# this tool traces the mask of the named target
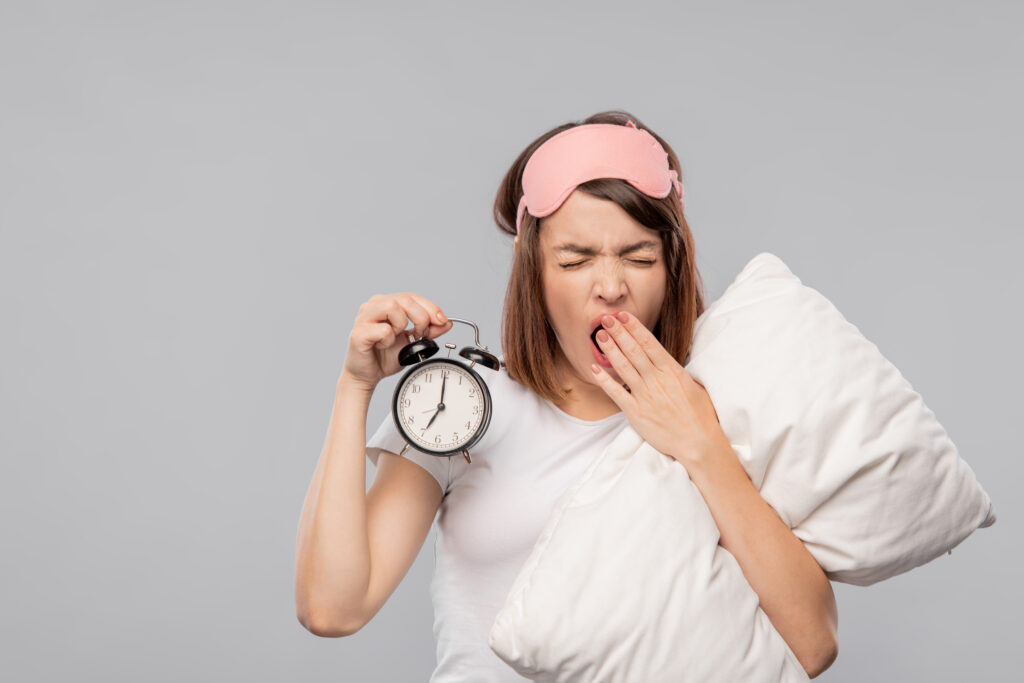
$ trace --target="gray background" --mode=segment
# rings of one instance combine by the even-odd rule
[[[779,255],[804,282],[825,294],[905,375],[933,409],[995,503],[999,521],[932,563],[869,588],[835,584],[840,614],[840,658],[820,681],[1010,680],[1020,646],[1020,384],[1021,218],[1024,22],[1014,3],[405,3],[369,7],[335,3],[121,2],[3,2],[0,6],[0,402],[3,679],[22,681],[322,680],[425,681],[434,663],[429,587],[434,531],[403,584],[372,622],[349,639],[318,639],[297,623],[293,601],[294,543],[300,507],[322,443],[356,308],[374,293],[416,291],[481,326],[482,342],[496,348],[512,243],[491,224],[491,206],[498,182],[519,151],[543,130],[603,109],[626,108],[667,139],[682,159],[687,208],[710,303],[751,257],[763,249]],[[372,429],[384,418],[396,375],[378,387],[368,421]],[[459,325],[447,340],[466,345],[470,330]]]

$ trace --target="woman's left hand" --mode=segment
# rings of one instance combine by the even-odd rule
[[[722,429],[712,402],[705,388],[688,373],[637,318],[627,312],[622,312],[623,320],[612,317],[614,324],[603,331],[609,335],[606,341],[597,340],[601,348],[624,383],[629,387],[628,391],[599,366],[595,376],[600,386],[623,411],[638,434],[655,449],[674,458],[685,466],[702,462],[707,458],[721,457],[722,452],[733,453],[731,445]]]

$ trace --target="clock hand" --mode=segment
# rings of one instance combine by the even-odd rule
[[[424,431],[430,427],[430,426],[439,414],[441,410],[437,410],[431,418],[425,427],[423,427],[421,431]]]
[[[425,431],[431,425],[438,415],[444,408],[443,400],[446,380],[448,376],[444,376],[442,381],[441,394],[441,398],[435,413],[425,427],[423,427],[421,431]]]

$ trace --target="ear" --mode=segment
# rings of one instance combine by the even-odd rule
[[[517,249],[519,236],[517,235],[514,239],[514,250],[516,247]]]

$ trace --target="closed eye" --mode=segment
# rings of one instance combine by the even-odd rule
[[[581,265],[586,262],[586,260],[567,264],[559,264],[561,268],[566,269],[572,268]],[[643,260],[631,259],[631,262],[644,265],[652,265],[657,261],[651,260]]]

